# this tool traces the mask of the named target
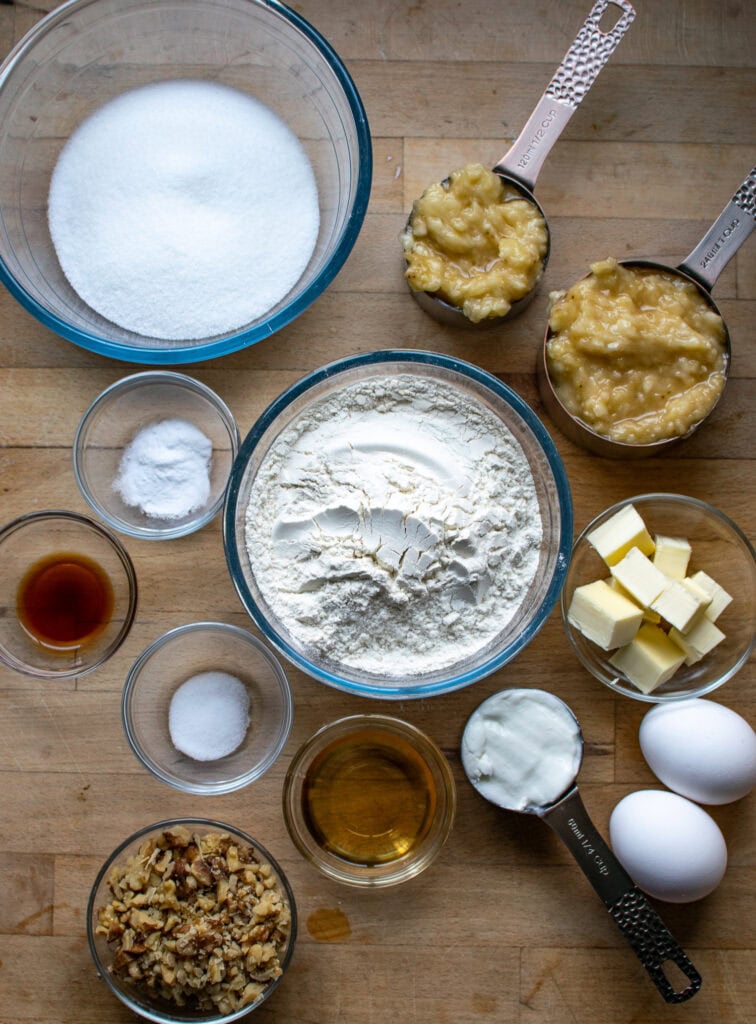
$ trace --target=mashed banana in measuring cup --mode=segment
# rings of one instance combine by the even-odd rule
[[[705,417],[717,401],[725,382],[725,328],[721,317],[714,311],[693,283],[671,272],[621,265],[612,258],[591,265],[591,273],[562,294],[554,294],[549,321],[552,336],[546,346],[549,375],[558,397],[565,408],[597,433],[624,444],[648,444],[681,436]]]
[[[512,186],[505,184],[498,175],[479,164],[472,164],[452,173],[446,181],[431,185],[415,203],[402,239],[407,268],[406,277],[412,290],[433,294],[461,310],[470,321],[476,323],[488,318],[503,316],[510,310],[512,303],[528,294],[535,286],[541,276],[548,245],[547,226],[537,207]]]

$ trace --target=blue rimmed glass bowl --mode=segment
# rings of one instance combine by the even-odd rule
[[[351,251],[363,221],[369,197],[372,169],[370,134],[362,102],[343,63],[325,39],[297,13],[273,0],[68,0],[36,24],[0,66],[0,279],[18,301],[47,327],[84,348],[118,359],[151,364],[185,364],[230,353],[268,337],[298,317],[329,285]],[[320,228],[314,253],[296,286],[264,316],[228,334],[189,341],[161,341],[120,328],[90,309],[71,288],[58,263],[47,223],[47,197],[51,174],[64,143],[86,115],[132,86],[177,78],[209,79],[246,91],[269,106],[299,136],[313,167],[319,192]]]
[[[571,498],[565,470],[557,450],[537,416],[519,396],[493,376],[471,364],[440,354],[392,349],[352,357],[321,367],[291,387],[266,409],[244,440],[231,472],[224,513],[224,542],[230,574],[245,608],[266,639],[294,665],[321,682],[358,695],[386,699],[417,698],[454,691],[487,676],[515,657],[540,630],[557,600],[568,566],[573,524]],[[450,384],[459,391],[460,400],[481,403],[503,421],[523,450],[533,475],[543,530],[538,568],[515,615],[486,646],[444,669],[399,677],[359,671],[331,661],[299,641],[273,613],[258,585],[245,543],[245,519],[255,478],[270,448],[281,432],[314,404],[359,380],[405,374]]]

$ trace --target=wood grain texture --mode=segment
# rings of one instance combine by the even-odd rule
[[[756,860],[752,797],[711,811],[727,839],[730,866],[718,891],[696,904],[658,908],[705,978],[701,993],[683,1008],[664,1006],[565,849],[538,820],[503,813],[481,800],[463,778],[458,751],[462,725],[480,701],[503,686],[543,686],[567,700],[580,719],[587,744],[580,786],[591,817],[605,835],[612,808],[627,792],[658,785],[638,750],[638,728],[646,706],[617,698],[583,671],[571,653],[556,609],[534,641],[508,666],[467,690],[426,701],[388,704],[348,697],[289,669],[295,700],[295,725],[284,752],[266,776],[239,794],[203,799],[179,794],[146,774],[129,749],[120,722],[120,694],[128,669],[145,646],[172,626],[207,617],[250,627],[226,571],[219,520],[193,536],[162,544],[126,540],[141,585],[137,619],[121,650],[96,673],[50,685],[0,669],[0,880],[0,1021],[4,1024],[118,1024],[133,1019],[97,980],[85,939],[88,890],[104,857],[128,834],[153,820],[185,814],[215,816],[248,830],[273,851],[289,876],[298,901],[301,936],[287,981],[253,1018],[261,1024],[565,1024],[657,1024],[668,1021],[744,1024],[752,1019]],[[471,159],[493,164],[520,129],[587,11],[589,0],[300,0],[294,6],[329,39],[346,62],[366,104],[374,141],[374,178],[368,214],[353,253],[327,292],[292,325],[251,349],[187,368],[226,399],[244,435],[271,400],[302,375],[335,358],[392,346],[434,350],[477,363],[510,385],[542,416],[565,462],[574,500],[576,529],[617,499],[660,488],[709,500],[754,534],[756,242],[745,247],[724,271],[713,292],[733,336],[733,366],[725,397],[705,430],[667,456],[639,464],[598,460],[566,441],[543,415],[534,380],[549,291],[566,287],[598,257],[647,256],[676,265],[690,251],[752,165],[756,130],[756,7],[740,0],[637,0],[638,19],[547,161],[536,188],[553,232],[552,257],[539,295],[522,317],[490,333],[474,335],[435,324],[413,302],[404,285],[398,239],[412,202],[427,184]],[[299,744],[327,720],[377,707],[412,721],[438,741],[452,765],[460,800],[455,828],[441,858],[424,874],[394,891],[364,894],[326,880],[300,858],[285,830],[280,801],[285,772]],[[102,388],[139,367],[88,353],[52,334],[3,291],[0,295],[0,524],[39,507],[87,508],[72,477],[71,444],[80,416]],[[0,57],[56,2],[0,4]],[[756,700],[752,663],[715,697],[754,721]],[[343,926],[328,935],[314,925],[320,913],[337,917]]]

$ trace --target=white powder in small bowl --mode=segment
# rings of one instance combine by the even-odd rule
[[[191,677],[178,687],[171,700],[169,710],[169,731],[173,744],[178,750],[197,761],[217,760],[235,751],[244,740],[249,724],[249,697],[245,685],[236,677],[222,671],[207,671]]]
[[[48,204],[50,235],[64,275],[81,298],[93,309],[117,325],[145,336],[170,340],[200,339],[235,331],[265,315],[287,295],[301,277],[315,248],[319,227],[319,203],[314,173],[301,143],[289,126],[264,104],[245,93],[214,81],[176,80],[149,84],[126,92],[105,103],[78,126],[62,150],[52,175]]]
[[[190,422],[179,419],[166,419],[146,426],[137,433],[124,450],[113,487],[127,506],[140,509],[145,515],[159,519],[172,520],[181,519],[206,505],[211,495],[210,469],[212,456],[212,443],[206,435]]]

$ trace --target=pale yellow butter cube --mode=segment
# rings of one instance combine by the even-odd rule
[[[669,634],[672,641],[683,651],[686,665],[692,665],[699,661],[725,639],[725,634],[709,619],[704,615],[696,625],[685,634],[672,627]]]
[[[632,601],[633,599],[629,593],[618,581],[615,577],[611,576],[606,581],[612,588],[625,597]],[[661,616],[657,613],[647,608],[643,608],[643,620],[658,624],[661,622]]]
[[[661,535],[655,535],[655,549],[652,560],[654,565],[672,579],[681,580],[685,578],[691,554],[691,546],[688,540],[684,538]]]
[[[680,582],[686,589],[702,606],[704,615],[707,615],[711,604],[711,595],[697,584],[691,579],[687,577]],[[697,622],[700,617],[698,615],[694,621]]]
[[[668,623],[683,633],[687,633],[703,615],[710,602],[710,598],[699,588],[687,581],[673,580],[652,603],[651,608],[661,616]]]
[[[650,693],[672,677],[685,660],[685,654],[667,635],[661,628],[650,623],[643,623],[634,639],[630,643],[616,651],[610,659],[610,663],[627,677],[638,689],[645,693]]]
[[[610,567],[611,573],[637,603],[646,608],[650,608],[655,600],[669,584],[669,578],[655,567],[647,556],[636,547],[632,547],[619,563]]]
[[[612,566],[621,560],[631,548],[636,547],[642,552],[649,555],[654,552],[654,542],[649,533],[642,518],[632,504],[622,508],[605,522],[589,533],[586,538],[608,565]]]
[[[568,621],[588,639],[607,651],[629,643],[636,633],[642,621],[643,611],[633,602],[616,591],[603,580],[599,580],[576,588],[573,594],[567,615]]]
[[[704,572],[699,570],[689,578],[691,582],[700,588],[710,596],[711,602],[705,612],[705,616],[712,622],[716,621],[720,614],[732,602],[732,596],[718,583],[711,577]]]

